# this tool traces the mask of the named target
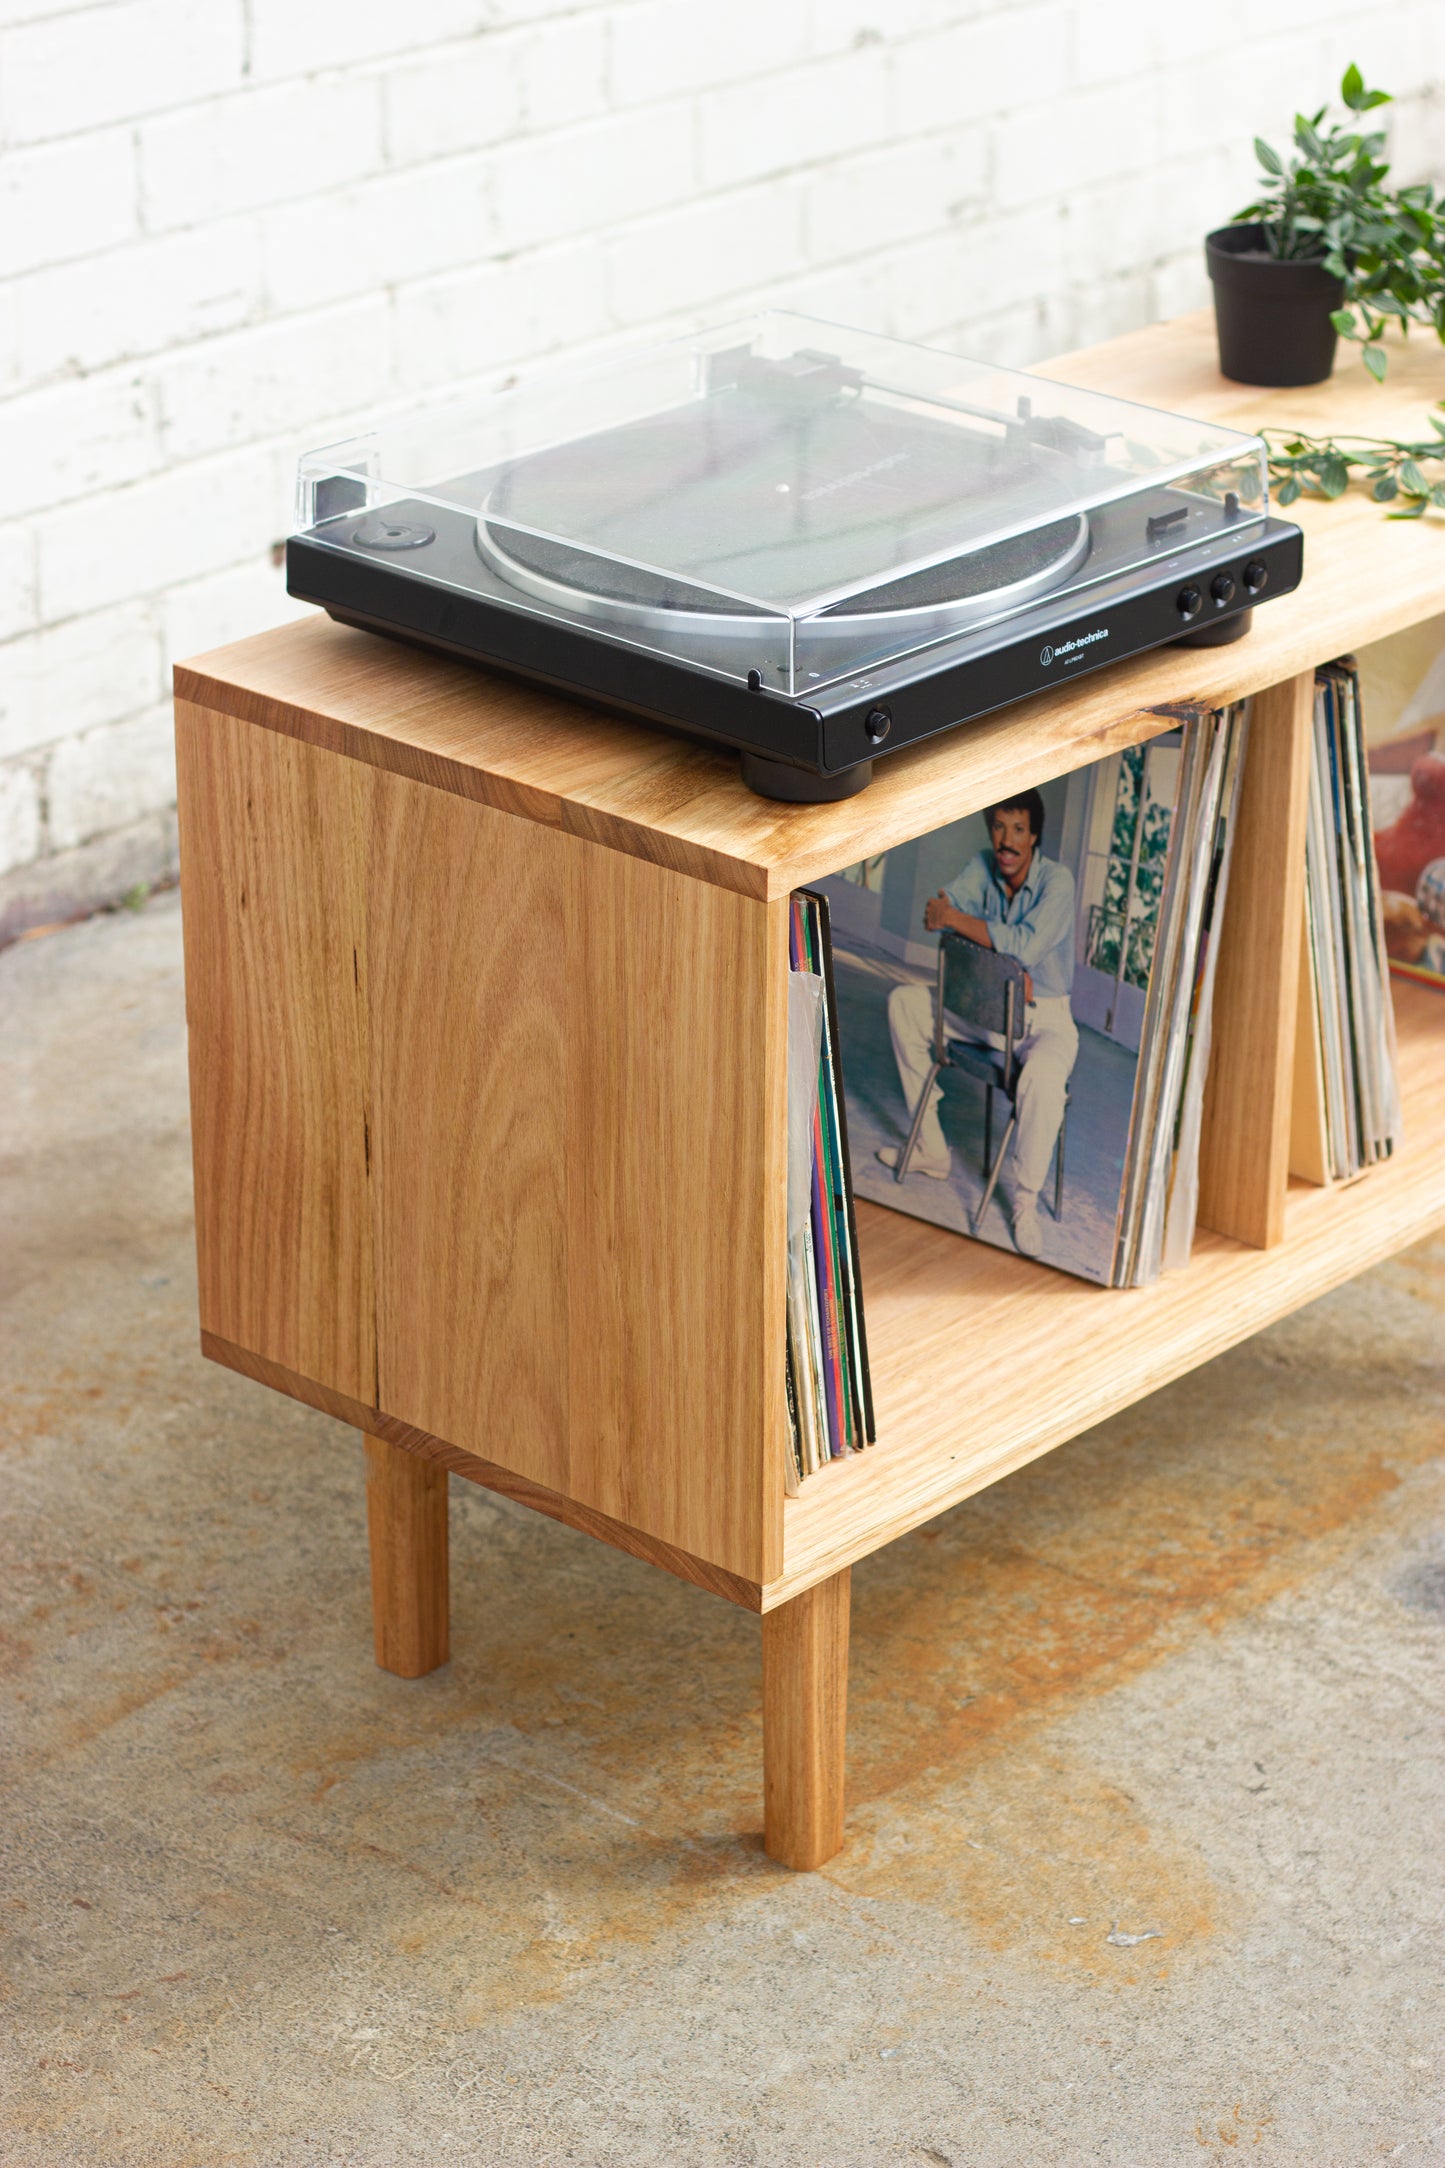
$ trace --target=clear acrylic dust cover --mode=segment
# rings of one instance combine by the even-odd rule
[[[1267,515],[1267,465],[1261,440],[1065,384],[785,313],[769,313],[548,380],[444,405],[301,459],[298,527],[313,541],[383,561],[396,570],[795,696],[849,674],[962,635],[1231,527],[1243,531]]]

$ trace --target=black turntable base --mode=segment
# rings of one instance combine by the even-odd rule
[[[504,403],[466,433],[468,442],[509,453],[429,484],[402,457],[303,462],[311,519],[288,545],[288,588],[346,622],[436,646],[589,697],[666,728],[738,748],[745,782],[763,794],[806,803],[846,796],[866,786],[874,759],[1026,695],[1170,640],[1226,641],[1247,631],[1253,607],[1299,583],[1302,541],[1295,527],[1269,518],[1259,441],[886,342],[830,331],[836,350],[783,337],[797,322],[767,318],[751,342],[710,344],[682,389],[661,370],[656,405],[633,380],[578,399],[559,432],[555,410],[531,426]]]

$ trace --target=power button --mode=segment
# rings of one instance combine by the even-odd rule
[[[1176,607],[1180,616],[1186,620],[1192,619],[1199,611],[1202,605],[1202,596],[1199,588],[1191,583],[1181,589],[1176,598]]]

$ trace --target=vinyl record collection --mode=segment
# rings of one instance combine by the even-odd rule
[[[1398,1137],[1399,1108],[1384,922],[1375,856],[1358,676],[1350,659],[1322,667],[1316,678],[1306,862],[1307,976],[1297,1051],[1297,1089],[1318,1108],[1319,1166],[1306,1170],[1316,1179],[1347,1179],[1391,1154]]]
[[[787,1389],[791,1442],[788,1489],[831,1460],[861,1449],[874,1435],[832,967],[827,899],[811,891],[799,891],[790,900]]]
[[[1202,713],[1184,727],[1176,816],[1149,982],[1111,1278],[1114,1286],[1139,1286],[1188,1261],[1197,1217],[1199,1151],[1209,1054],[1218,936],[1226,901],[1233,826],[1248,729],[1248,704]]]
[[[792,1445],[789,1486],[874,1439],[853,1199],[861,1198],[1109,1287],[1138,1287],[1188,1263],[1194,1239],[1214,990],[1250,713],[1245,704],[1180,712],[1153,738],[998,802],[796,893],[790,901],[787,1372]],[[1317,1184],[1352,1176],[1393,1151],[1400,1123],[1386,954],[1356,670],[1343,662],[1319,671],[1313,713],[1303,953],[1291,1138],[1291,1171]]]

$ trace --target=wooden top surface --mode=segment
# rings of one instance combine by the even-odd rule
[[[1224,649],[1163,649],[1095,673],[1065,693],[1039,695],[879,762],[872,785],[853,800],[827,807],[785,807],[757,797],[741,784],[735,755],[705,750],[483,669],[310,618],[176,666],[177,697],[273,727],[431,784],[759,898],[771,897],[977,809],[1000,790],[1038,783],[1154,733],[1159,706],[1186,701],[1222,705],[1445,610],[1445,533],[1438,519],[1393,523],[1360,490],[1332,504],[1301,502],[1290,511],[1306,532],[1304,585],[1294,594],[1261,606],[1248,637]],[[1377,387],[1345,345],[1332,380],[1320,386],[1273,392],[1230,384],[1217,373],[1211,314],[1204,312],[1044,364],[1035,372],[1245,430],[1279,424],[1318,432],[1426,436],[1429,408],[1445,395],[1445,351],[1421,334],[1392,349],[1388,383]]]

